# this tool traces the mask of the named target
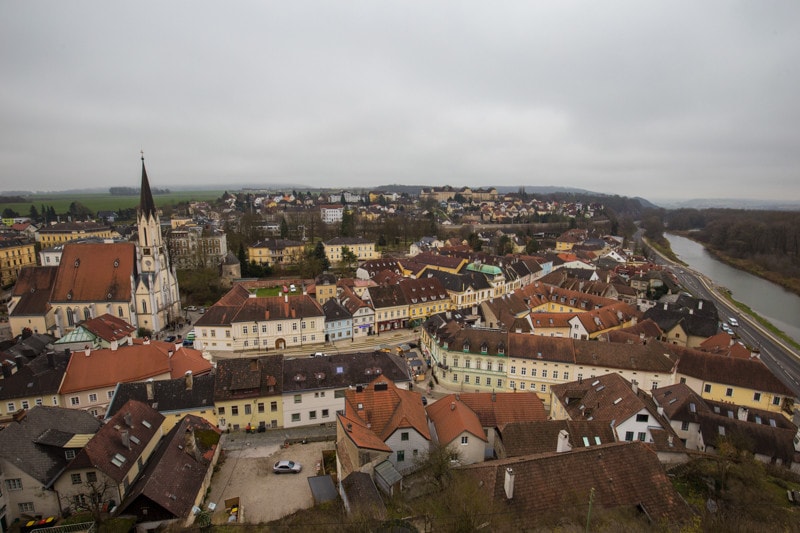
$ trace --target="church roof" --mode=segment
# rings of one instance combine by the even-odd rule
[[[155,217],[157,212],[151,191],[144,162],[143,154],[141,158],[142,162],[142,172],[139,211],[140,214],[146,217]]]

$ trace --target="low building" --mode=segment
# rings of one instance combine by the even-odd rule
[[[358,261],[363,261],[377,259],[380,257],[380,253],[376,251],[374,242],[358,237],[337,237],[323,243],[326,256],[332,265],[342,262],[343,258],[342,253],[345,248],[349,249],[355,256]]]
[[[260,241],[248,247],[247,252],[249,262],[261,265],[267,265],[272,267],[293,266],[298,264],[304,255],[305,247],[304,243],[297,241],[273,238]]]
[[[216,377],[214,384],[214,403],[216,410],[218,427],[223,430],[231,429],[236,430],[262,430],[268,427],[273,428],[283,427],[283,410],[282,399],[284,358],[282,354],[252,358],[230,359],[220,359],[217,364]]]
[[[42,248],[48,248],[58,244],[76,240],[89,238],[110,239],[120,235],[109,226],[92,222],[64,222],[62,223],[52,223],[46,226],[42,226],[36,233],[36,241],[40,243]]]
[[[10,239],[8,240],[0,240],[0,286],[5,287],[12,285],[16,282],[20,272],[24,267],[29,266],[36,265],[35,243],[24,241],[20,239]]]
[[[181,270],[203,268],[216,268],[223,262],[228,252],[227,237],[224,231],[198,226],[182,226],[168,230],[164,238],[169,251],[172,264],[175,268]]]

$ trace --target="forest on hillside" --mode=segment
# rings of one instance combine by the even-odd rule
[[[736,209],[679,209],[664,212],[664,222],[667,230],[673,232],[691,232],[690,237],[705,245],[710,251],[730,259],[747,261],[766,271],[774,273],[784,278],[800,278],[800,212],[740,210]]]

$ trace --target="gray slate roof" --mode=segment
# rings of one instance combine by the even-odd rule
[[[168,380],[156,380],[150,383],[152,390],[152,397],[148,398],[147,388],[148,384],[144,382],[119,383],[106,413],[106,418],[112,417],[126,403],[130,400],[137,400],[162,413],[178,411],[187,411],[214,407],[214,391],[216,372],[212,371],[208,374],[193,377],[191,390],[187,390],[186,377]]]
[[[58,473],[64,469],[69,461],[66,458],[64,449],[57,445],[51,445],[65,442],[65,437],[80,434],[95,434],[101,427],[100,422],[87,411],[54,407],[36,406],[27,412],[27,416],[19,422],[13,422],[0,432],[0,458],[12,463],[45,486],[49,485]],[[53,430],[63,432],[60,436],[53,434]]]

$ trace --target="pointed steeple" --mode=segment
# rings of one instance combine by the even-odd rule
[[[157,214],[148,179],[144,162],[143,151],[141,152],[142,170],[140,198],[139,210],[140,216],[144,216],[146,218],[155,217]]]

